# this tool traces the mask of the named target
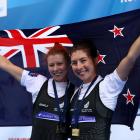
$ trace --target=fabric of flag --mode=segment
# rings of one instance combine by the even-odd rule
[[[134,41],[140,34],[140,10],[130,11],[131,12],[124,13],[102,18],[70,24],[58,26],[48,27],[40,29],[19,29],[0,31],[0,54],[8,58],[15,64],[26,69],[30,70],[34,72],[40,73],[49,77],[49,75],[44,59],[44,54],[46,54],[50,47],[52,47],[55,42],[61,43],[65,47],[71,48],[74,40],[86,38],[92,39],[95,43],[99,52],[98,61],[98,71],[103,77],[107,74],[111,73],[117,66],[121,60],[127,53],[130,47]],[[31,125],[32,115],[32,110],[31,95],[27,93],[24,87],[21,87],[19,83],[11,76],[4,71],[0,70],[0,126],[14,126]],[[123,124],[129,126],[132,130],[138,109],[140,98],[140,87],[139,83],[140,77],[140,59],[138,59],[133,70],[131,72],[129,76],[126,84],[122,92],[118,98],[116,109],[113,116],[112,123],[115,124]],[[70,80],[77,85],[81,82],[70,72]]]

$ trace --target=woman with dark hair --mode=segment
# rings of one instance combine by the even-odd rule
[[[69,55],[66,49],[61,45],[57,43],[56,43],[49,51],[47,55],[46,54],[46,58],[48,69],[48,70],[52,78],[48,79],[45,76],[38,74],[33,73],[23,69],[15,65],[8,60],[2,56],[0,56],[0,68],[6,71],[12,75],[16,79],[21,83],[21,85],[26,87],[26,90],[32,94],[32,99],[34,104],[33,107],[33,125],[32,129],[31,140],[67,140],[68,135],[69,117],[68,113],[69,107],[69,101],[74,90],[74,88],[73,84],[69,81],[67,76],[69,67],[70,61]]]
[[[122,60],[114,71],[114,72],[104,77],[104,79],[99,75],[97,73],[98,53],[96,48],[93,42],[85,40],[76,42],[71,52],[71,64],[74,74],[83,82],[79,88],[75,92],[71,100],[71,136],[72,134],[71,140],[109,140],[110,136],[110,130],[112,115],[115,109],[117,101],[118,96],[122,91],[127,79],[129,74],[135,63],[140,54],[140,35],[132,45],[127,55]]]

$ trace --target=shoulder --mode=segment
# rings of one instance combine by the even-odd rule
[[[40,74],[31,72],[26,70],[23,70],[22,76],[21,79],[21,85],[23,85],[29,82],[34,83],[34,82],[38,82],[38,83],[42,81],[43,82],[45,82],[47,79],[48,78]]]
[[[99,95],[104,105],[112,110],[116,109],[115,108],[118,96],[121,92],[123,89],[126,82],[127,81],[122,81],[118,75],[116,69],[114,72],[106,76],[105,77],[100,83],[99,86]]]
[[[122,80],[121,79],[118,74],[116,70],[113,71],[113,72],[105,76],[103,80],[101,81],[100,86],[107,85],[105,86],[110,85],[114,86],[112,85],[116,86],[119,85],[117,86],[121,85],[120,86],[125,84],[127,82]]]

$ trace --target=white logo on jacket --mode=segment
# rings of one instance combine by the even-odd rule
[[[89,100],[84,106],[84,108],[88,108],[89,106]]]
[[[46,107],[48,107],[48,105],[41,103],[39,103],[39,106]]]
[[[60,108],[63,108],[64,107],[64,103],[63,101],[60,105],[59,103]]]

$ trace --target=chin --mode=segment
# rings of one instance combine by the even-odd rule
[[[57,82],[61,82],[63,80],[59,79],[53,79]]]
[[[89,83],[93,80],[89,79],[83,79],[82,81],[85,83]]]
[[[67,81],[63,78],[54,78],[55,81],[60,82],[64,82]]]
[[[78,78],[84,82],[85,81],[87,81],[87,77],[86,79],[85,76],[81,76]]]

